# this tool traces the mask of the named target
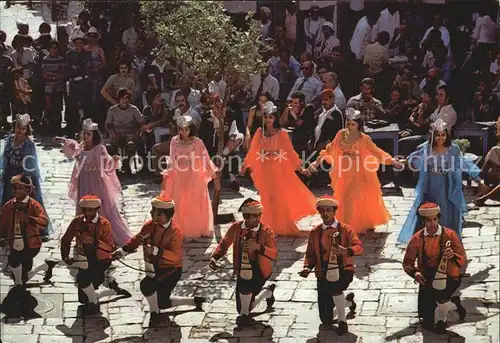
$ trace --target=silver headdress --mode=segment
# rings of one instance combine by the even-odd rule
[[[18,115],[17,119],[17,123],[18,123],[22,126],[26,126],[30,124],[31,118],[29,114],[21,114],[23,115]]]
[[[437,119],[433,124],[432,122],[431,126],[433,130],[434,131],[439,132],[443,132],[447,130],[447,126],[446,121],[445,123],[442,119]]]
[[[353,109],[355,108],[348,108],[346,111],[346,116],[347,120],[357,120],[361,118],[361,112],[358,110]]]
[[[182,128],[186,128],[187,127],[191,124],[193,119],[192,118],[191,116],[183,115],[184,116],[179,116],[177,119],[177,126]]]
[[[269,101],[264,105],[263,109],[263,113],[266,114],[270,114],[277,113],[277,107],[273,102]]]
[[[92,122],[92,119],[88,118],[83,121],[83,125],[82,126],[84,130],[89,131],[93,131],[98,130],[98,124]]]

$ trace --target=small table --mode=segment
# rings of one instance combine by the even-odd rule
[[[494,122],[479,122],[471,124],[474,126],[465,125],[455,128],[455,134],[456,138],[477,137],[481,137],[482,143],[483,157],[485,157],[488,151],[488,141],[489,129],[497,123]]]
[[[391,124],[384,127],[376,128],[372,128],[365,126],[364,130],[366,134],[368,134],[373,140],[380,139],[391,139],[393,142],[393,155],[394,157],[398,156],[399,151],[399,147],[398,143],[399,139],[399,135],[398,134],[400,130],[398,124]]]

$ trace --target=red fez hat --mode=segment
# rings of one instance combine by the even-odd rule
[[[327,97],[333,98],[335,95],[334,96],[334,91],[331,89],[327,89],[323,90],[320,94],[321,99],[322,98]]]
[[[436,217],[440,212],[440,208],[437,204],[430,202],[426,202],[419,207],[418,211],[419,215],[423,216],[424,217]]]
[[[101,206],[101,200],[95,195],[86,195],[82,197],[79,202],[80,207],[85,208],[97,208]]]
[[[339,204],[337,200],[332,197],[332,196],[325,195],[318,198],[317,199],[316,203],[316,207],[338,207]]]

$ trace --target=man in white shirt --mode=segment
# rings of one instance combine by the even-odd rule
[[[192,108],[197,107],[200,103],[201,93],[197,90],[192,88],[192,82],[190,77],[186,75],[183,75],[180,80],[181,85],[179,89],[175,90],[172,95],[170,102],[170,109],[177,108],[176,101],[176,95],[180,92],[187,96],[187,101]]]
[[[377,22],[377,34],[384,31],[388,32],[390,37],[388,41],[391,41],[394,35],[395,31],[400,25],[400,15],[397,7],[398,3],[389,3],[385,9],[381,11],[380,16]]]
[[[443,41],[444,45],[448,48],[450,47],[450,36],[449,32],[446,27],[443,26],[443,22],[441,16],[437,15],[434,18],[433,25],[427,29],[420,43],[421,47],[423,47],[423,44],[432,30],[435,29],[439,30],[441,33],[441,38]]]
[[[316,46],[316,42],[318,38],[321,34],[321,30],[323,25],[326,21],[323,17],[320,16],[320,8],[316,5],[311,6],[309,15],[304,21],[304,32],[306,43],[306,51],[312,54],[314,53],[314,47]]]
[[[337,37],[334,36],[335,32],[333,24],[329,22],[325,22],[322,27],[320,37],[318,37],[317,44],[315,48],[315,53],[314,55],[317,60],[321,60],[326,62],[330,59],[333,48],[340,46],[340,42]]]
[[[376,31],[377,30],[376,26],[375,26],[380,16],[380,12],[372,12],[359,20],[354,31],[350,44],[351,51],[355,54],[358,61],[362,61],[364,56],[366,46],[372,43],[373,39],[372,40],[373,35],[372,30]]]
[[[175,122],[179,116],[188,116],[192,118],[195,125],[198,130],[201,124],[201,117],[198,112],[193,109],[188,102],[184,93],[181,92],[176,93],[174,99],[176,104],[176,108],[173,119]]]
[[[472,36],[472,38],[477,45],[474,51],[473,56],[473,61],[472,63],[474,67],[479,68],[487,64],[488,62],[488,54],[490,50],[495,50],[496,33],[497,31],[496,23],[493,21],[484,8],[482,8],[478,12],[479,16],[476,20],[475,27]]]
[[[264,72],[260,74],[255,74],[251,76],[250,83],[247,87],[248,96],[253,103],[262,92],[266,92],[270,94],[272,98],[267,100],[273,101],[277,101],[279,98],[280,87],[279,82],[276,78],[269,74],[267,67]]]
[[[122,33],[122,42],[126,47],[127,50],[131,52],[135,52],[138,40],[139,40],[139,34],[135,27],[136,27],[135,23],[135,19],[131,19],[130,27]]]

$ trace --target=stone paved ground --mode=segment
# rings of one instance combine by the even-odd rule
[[[234,280],[229,269],[214,273],[206,267],[211,253],[229,225],[217,226],[215,238],[185,242],[184,274],[175,292],[179,295],[199,295],[207,297],[209,301],[204,307],[204,312],[188,312],[189,308],[174,308],[169,314],[170,322],[168,326],[152,329],[146,328],[149,318],[147,306],[139,291],[139,283],[143,275],[118,263],[111,276],[132,293],[132,299],[118,299],[105,296],[106,287],[101,287],[102,317],[82,318],[77,311],[78,305],[74,280],[66,266],[58,266],[54,271],[53,284],[42,284],[42,275],[34,276],[30,290],[40,303],[37,309],[42,318],[25,321],[5,320],[0,323],[0,342],[53,343],[111,342],[118,343],[153,342],[226,342],[255,343],[276,342],[282,343],[347,342],[455,343],[464,342],[499,343],[499,207],[488,206],[467,214],[463,240],[470,262],[468,269],[472,276],[464,280],[460,292],[468,313],[465,323],[459,323],[456,316],[451,316],[450,334],[437,336],[416,326],[416,285],[401,269],[403,250],[395,244],[398,233],[413,201],[413,189],[397,189],[385,186],[383,199],[394,218],[388,226],[378,228],[373,239],[364,239],[365,256],[354,259],[357,266],[355,278],[349,289],[355,293],[358,309],[355,318],[348,320],[350,334],[339,338],[332,331],[319,331],[315,285],[313,275],[305,280],[296,275],[301,268],[306,245],[306,238],[278,238],[279,259],[271,279],[277,282],[276,301],[273,312],[265,312],[264,306],[257,309],[255,319],[261,323],[253,328],[238,331],[235,326]],[[73,162],[68,160],[45,139],[37,141],[44,180],[44,195],[49,214],[58,231],[55,238],[59,238],[73,217],[74,209],[66,194]],[[132,230],[137,232],[148,215],[150,198],[158,193],[159,185],[152,184],[149,179],[136,178],[125,180],[121,208]],[[15,18],[30,20],[32,34],[36,32],[46,10],[27,11],[24,7],[16,5],[6,11],[0,1],[0,29],[6,30],[10,40],[15,32]],[[223,193],[221,213],[235,213],[244,197],[257,196],[252,189],[242,189],[241,194]],[[44,245],[34,264],[39,266],[47,256],[59,258],[59,240],[54,240]],[[5,296],[13,282],[3,273],[0,277],[0,295]],[[142,254],[139,252],[126,258],[125,263],[142,269]],[[318,217],[302,220],[300,226],[305,230],[319,222]],[[0,250],[0,267],[4,270],[6,261],[5,250]],[[223,266],[229,268],[230,255]],[[472,190],[467,188],[466,195],[472,196]],[[319,190],[316,194],[323,194],[329,190]]]
[[[393,217],[389,226],[377,228],[374,238],[364,240],[365,256],[355,259],[356,273],[350,288],[355,294],[358,306],[356,317],[348,321],[350,332],[348,336],[338,337],[332,331],[319,331],[315,284],[313,276],[304,280],[298,276],[306,246],[306,238],[278,238],[279,257],[271,279],[277,282],[275,310],[267,313],[264,307],[258,308],[255,319],[261,323],[253,328],[242,330],[235,329],[234,279],[229,268],[230,256],[224,263],[226,269],[216,273],[207,268],[209,257],[228,225],[217,227],[215,237],[185,242],[184,274],[175,291],[178,295],[199,295],[209,298],[203,312],[188,312],[189,308],[174,308],[169,314],[170,322],[167,326],[156,329],[147,329],[149,317],[147,306],[139,291],[139,283],[143,275],[118,263],[112,275],[121,285],[132,293],[132,298],[117,300],[102,293],[102,317],[82,318],[77,310],[78,305],[74,280],[66,266],[58,266],[54,271],[53,284],[42,284],[42,275],[34,276],[30,290],[40,303],[37,309],[43,317],[24,322],[10,321],[1,323],[1,342],[49,343],[112,342],[210,342],[277,342],[281,343],[346,342],[468,342],[497,343],[499,322],[499,259],[499,207],[488,206],[467,215],[464,233],[464,242],[470,262],[468,269],[472,276],[464,281],[460,291],[468,314],[465,323],[459,323],[455,315],[451,317],[450,335],[436,336],[416,326],[417,287],[401,268],[403,250],[395,245],[397,235],[412,203],[412,189],[385,187],[384,200]],[[58,239],[74,215],[74,208],[67,198],[67,185],[73,164],[45,139],[37,142],[44,180],[44,195],[49,214],[57,229]],[[137,232],[148,215],[150,198],[158,193],[160,186],[139,178],[123,180],[122,210],[132,230]],[[257,196],[252,189],[242,189],[241,195],[228,192],[224,193],[220,213],[235,213],[244,197]],[[41,264],[46,257],[59,257],[59,241],[54,240],[44,245],[34,265]],[[142,254],[139,252],[126,258],[125,262],[131,266],[143,268]],[[5,294],[13,282],[5,275],[0,275],[1,294]],[[319,222],[317,217],[302,219],[300,227],[306,229]],[[2,250],[1,267],[5,267],[6,255]],[[326,190],[319,190],[316,194],[325,194]],[[472,190],[467,188],[466,192],[470,197]]]

